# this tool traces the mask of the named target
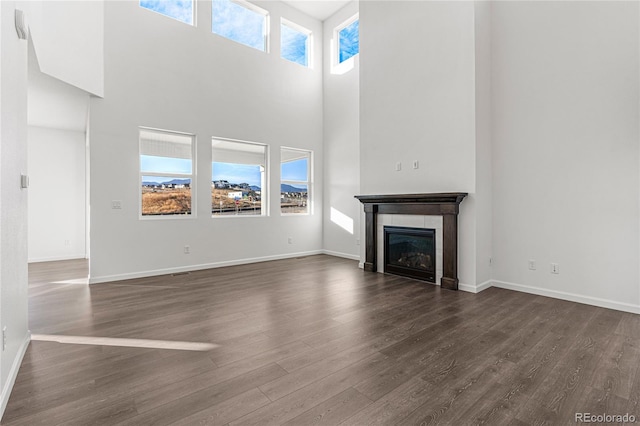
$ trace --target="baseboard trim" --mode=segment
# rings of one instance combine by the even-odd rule
[[[61,261],[68,260],[87,259],[87,258],[85,254],[81,254],[77,255],[61,256],[57,256],[38,258],[30,258],[28,259],[28,263],[38,263],[42,262]]]
[[[324,249],[326,250],[321,250],[324,254],[336,257],[344,258],[352,260],[360,261],[360,257],[359,255],[355,255]]]
[[[493,280],[492,286],[505,289],[519,291],[527,293],[580,303],[595,306],[636,314],[640,314],[640,306],[626,303],[618,302],[610,300],[588,296],[578,295],[578,294],[546,289],[508,282]]]
[[[177,267],[121,274],[92,277],[89,278],[89,284],[94,284],[124,280],[171,274],[176,273],[186,272],[247,264],[264,262],[276,260],[280,260],[312,255],[325,254],[323,250],[315,250],[313,251],[301,252],[253,258],[248,258],[235,260],[192,265]]]
[[[492,280],[488,280],[480,284],[474,285],[472,285],[461,283],[458,284],[458,289],[462,291],[473,293],[478,293],[491,287],[492,285]]]
[[[31,339],[31,334],[28,330],[22,342],[8,375],[7,380],[2,389],[2,392],[0,396],[0,419],[2,419],[18,374],[22,362],[30,341]]]

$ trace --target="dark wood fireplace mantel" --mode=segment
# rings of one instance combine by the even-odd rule
[[[364,205],[365,219],[365,242],[366,246],[364,270],[377,272],[377,243],[376,238],[377,214],[393,214],[438,215],[443,217],[443,276],[441,280],[441,288],[458,290],[457,259],[457,251],[458,233],[457,219],[459,211],[459,205],[468,194],[459,192],[451,193],[402,194],[388,195],[360,195],[354,196]]]

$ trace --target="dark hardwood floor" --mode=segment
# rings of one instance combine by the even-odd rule
[[[84,261],[30,264],[30,328],[36,339],[30,343],[1,424],[40,425],[158,425],[162,424],[271,425],[363,425],[574,424],[575,413],[640,415],[640,316],[495,288],[476,294],[445,290],[413,280],[361,271],[355,262],[325,255],[87,286],[80,283],[87,273]],[[44,335],[117,338],[150,347],[47,342]],[[220,345],[208,351],[190,351],[189,342],[207,342]],[[183,349],[158,349],[156,341],[178,341]]]

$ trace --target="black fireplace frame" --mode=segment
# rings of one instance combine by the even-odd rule
[[[436,240],[436,230],[432,228],[419,228],[392,226],[384,226],[384,272],[387,273],[413,278],[436,284],[436,271],[437,267],[436,260],[437,253]],[[410,235],[420,237],[431,237],[433,242],[433,246],[432,257],[432,269],[422,270],[417,268],[405,267],[398,265],[393,265],[389,260],[390,249],[389,248],[389,236],[393,234]]]

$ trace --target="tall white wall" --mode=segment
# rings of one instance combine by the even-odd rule
[[[475,182],[476,222],[476,283],[481,286],[491,285],[492,269],[493,234],[492,230],[493,216],[492,173],[492,161],[491,94],[491,14],[492,2],[479,1],[474,3],[475,55],[475,129],[476,135]]]
[[[105,2],[105,98],[91,100],[90,156],[91,160],[91,253],[90,266],[92,282],[137,275],[294,255],[322,251],[323,148],[321,43],[314,43],[314,69],[309,69],[281,59],[279,50],[280,16],[312,30],[319,41],[323,38],[321,23],[279,2],[259,3],[271,13],[271,53],[267,54],[212,34],[210,30],[211,3],[199,3],[198,27],[190,26],[139,7],[137,2]],[[197,206],[194,218],[139,220],[138,125],[197,134]],[[270,191],[271,215],[267,217],[212,218],[210,209],[211,161],[210,136],[261,142],[270,145]],[[307,216],[281,216],[279,210],[280,146],[306,148],[314,151],[314,214]],[[111,210],[111,200],[122,200],[122,210]],[[190,245],[191,255],[183,254],[184,245]]]
[[[28,132],[28,167],[30,179],[29,200],[29,262],[82,258],[86,256],[85,242],[86,238],[85,231],[86,190],[85,181],[85,132],[36,127],[30,126]]]
[[[469,196],[461,203],[459,221],[459,277],[461,285],[476,287],[476,210],[475,206],[476,150],[474,65],[475,53],[474,4],[470,2],[418,2],[410,1],[366,2],[360,4],[361,36],[360,73],[360,141],[361,193],[366,194],[446,192],[468,192]],[[412,169],[413,160],[419,160],[419,169]],[[394,170],[397,162],[403,163],[401,171]]]
[[[2,1],[0,5],[0,94],[0,289],[0,328],[6,327],[7,348],[0,352],[0,384],[2,391],[0,398],[0,414],[4,412],[23,355],[29,341],[27,306],[27,190],[20,188],[20,175],[27,173],[27,41],[18,39],[14,24],[14,12],[17,7],[28,12],[30,6],[25,2]]]
[[[324,201],[324,225],[323,246],[329,253],[358,259],[360,255],[358,245],[360,238],[360,203],[354,198],[360,191],[359,78],[359,55],[353,56],[353,67],[339,72],[332,70],[332,50],[335,46],[334,29],[358,12],[358,2],[352,2],[324,21],[324,51],[324,83],[323,87],[324,107],[324,182],[325,188]]]
[[[638,268],[639,250],[639,87],[638,2],[559,2],[494,2],[492,8],[493,185],[493,250],[494,256],[493,279],[501,286],[623,309],[640,310],[640,292]],[[550,262],[559,263],[560,274],[550,274]],[[537,271],[527,270],[528,259],[537,260]]]

